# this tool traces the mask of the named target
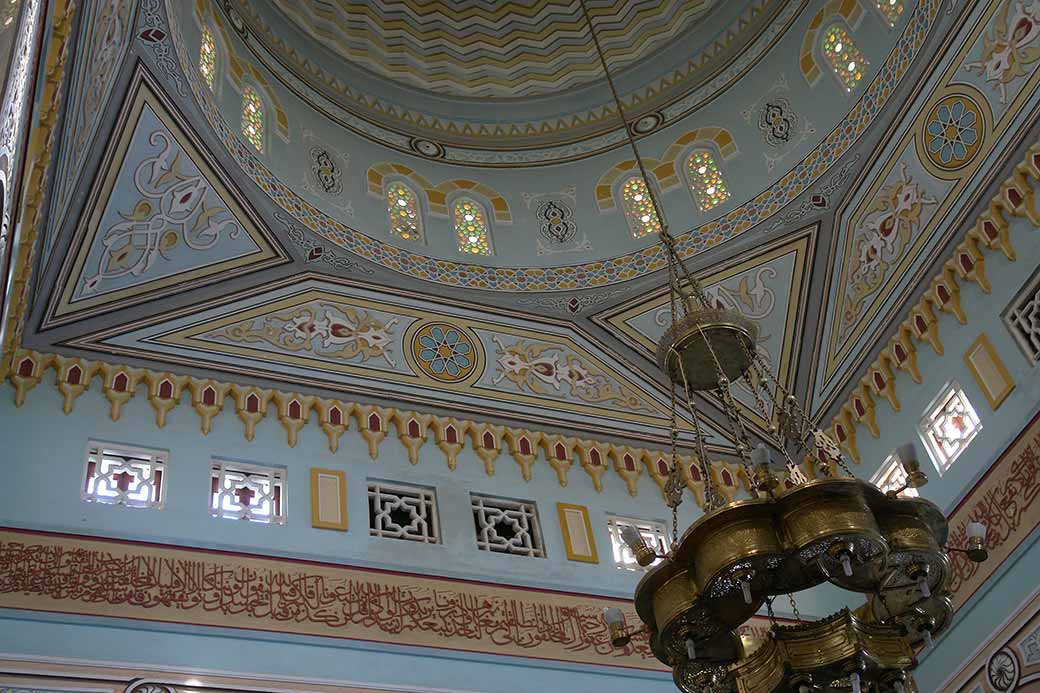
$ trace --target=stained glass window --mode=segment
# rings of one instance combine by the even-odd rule
[[[416,240],[421,241],[423,237],[423,226],[418,199],[411,189],[402,182],[391,182],[386,189],[387,209],[391,234],[406,240]]]
[[[661,226],[655,210],[645,181],[640,176],[633,176],[626,180],[621,188],[621,193],[623,208],[633,238],[641,238],[661,231]]]
[[[247,86],[243,91],[242,120],[242,132],[257,151],[263,151],[264,135],[264,116],[263,103],[254,89]]]
[[[903,12],[903,3],[896,0],[875,0],[875,5],[890,26],[894,26]]]
[[[869,63],[853,42],[847,31],[839,25],[832,25],[824,34],[823,51],[824,56],[838,78],[847,91],[852,91],[860,82]]]
[[[482,205],[468,198],[460,198],[453,204],[453,215],[458,247],[461,252],[482,255],[492,255],[490,233],[486,221],[485,212]]]
[[[705,150],[697,150],[690,155],[686,163],[688,179],[698,208],[702,211],[707,211],[724,202],[731,197],[722,172],[711,153]]]
[[[212,90],[214,86],[215,75],[216,71],[216,46],[211,32],[207,26],[202,32],[199,59],[199,70],[208,87]]]

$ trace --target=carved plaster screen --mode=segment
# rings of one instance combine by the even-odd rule
[[[640,238],[660,232],[661,226],[648,191],[646,182],[640,176],[632,176],[625,181],[620,188],[621,204],[631,233],[634,238]]]
[[[285,524],[285,472],[282,468],[253,465],[217,459],[212,461],[210,510],[212,516],[228,519],[238,519],[267,524]]]
[[[535,502],[500,498],[471,494],[471,503],[478,548],[487,551],[533,557],[544,557],[544,546]]]
[[[919,423],[919,432],[940,475],[949,469],[958,456],[964,451],[982,427],[975,410],[958,384],[954,382],[946,386],[934,400]]]
[[[686,166],[688,179],[696,204],[701,211],[707,211],[728,200],[730,196],[725,178],[712,153],[706,150],[696,150],[688,157]]]
[[[858,86],[869,63],[856,46],[847,31],[840,24],[834,24],[828,28],[824,35],[822,50],[824,57],[845,89],[850,92]]]
[[[1023,287],[1004,311],[1003,318],[1007,327],[1030,363],[1035,366],[1040,360],[1040,271],[1037,271]]]
[[[410,187],[401,181],[394,181],[386,187],[387,210],[391,234],[406,240],[423,241],[423,225],[418,198]]]
[[[611,515],[608,515],[608,526],[613,553],[613,557],[616,567],[631,570],[639,571],[648,570],[650,566],[644,568],[638,564],[632,552],[622,539],[621,535],[622,527],[627,526],[635,527],[649,547],[653,549],[659,554],[666,554],[670,548],[667,526],[663,522]],[[661,560],[657,560],[652,565],[657,565]]]
[[[440,543],[439,525],[435,491],[431,488],[374,480],[369,480],[368,485],[370,535],[428,543]]]
[[[876,474],[872,477],[871,482],[880,488],[883,492],[887,492],[902,489],[898,495],[902,497],[918,497],[918,491],[913,488],[906,487],[907,475],[896,454],[892,453],[885,460]]]
[[[205,27],[202,32],[199,55],[199,69],[200,73],[208,87],[212,90],[214,86],[216,70],[216,45],[209,27]]]
[[[81,497],[86,501],[107,504],[115,504],[141,508],[161,508],[164,500],[162,481],[167,462],[167,452],[90,441],[87,448],[84,484]]]

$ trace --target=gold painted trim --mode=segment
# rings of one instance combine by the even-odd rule
[[[558,517],[564,542],[565,552],[568,560],[599,564],[598,553],[587,506],[559,502],[557,506]],[[573,538],[570,533],[570,529],[567,519],[567,511],[578,511],[582,516],[590,550],[588,554],[580,554],[575,551]]]
[[[989,339],[987,334],[983,331],[963,355],[963,360],[988,401],[991,409],[996,410],[1016,387],[1016,382],[1006,367],[1003,361]],[[973,357],[981,351],[991,362],[1003,381],[1004,387],[997,392],[991,392],[984,377],[976,365]]]
[[[344,531],[348,531],[347,499],[346,494],[346,475],[344,471],[325,468],[310,468],[311,505],[312,527],[317,528]],[[320,494],[319,481],[322,476],[329,476],[337,478],[339,498],[340,522],[324,521],[320,519]]]

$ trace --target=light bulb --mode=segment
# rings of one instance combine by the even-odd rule
[[[921,578],[918,582],[918,586],[920,591],[923,598],[927,599],[931,597],[930,588],[928,582],[926,578]]]
[[[696,648],[695,641],[691,638],[687,638],[685,642],[688,658],[690,660],[696,660]]]
[[[893,685],[895,693],[905,693],[905,687],[902,681],[895,681]]]
[[[931,649],[933,645],[932,633],[929,629],[925,629],[922,633],[924,639],[925,649]]]
[[[985,524],[975,521],[970,521],[967,526],[967,533],[970,538],[979,539],[984,539],[986,534],[987,528]]]
[[[861,686],[861,678],[859,672],[854,672],[850,675],[850,679],[852,687],[852,693],[862,693]]]
[[[840,557],[840,561],[842,566],[843,571],[846,577],[852,577],[853,573],[851,561],[849,555],[846,553],[842,553]]]
[[[624,622],[624,616],[620,609],[613,607],[605,607],[603,610],[603,620],[610,626],[615,627],[622,626]]]
[[[643,541],[642,537],[638,530],[633,525],[621,525],[620,530],[620,534],[622,539],[630,549],[639,544]]]
[[[742,580],[740,584],[744,600],[747,605],[752,605],[752,596],[750,584],[747,580]]]

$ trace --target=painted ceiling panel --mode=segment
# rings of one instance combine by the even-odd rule
[[[136,96],[128,102],[120,137],[114,141],[103,176],[96,183],[89,213],[84,215],[74,243],[75,252],[68,255],[63,269],[64,285],[51,307],[49,324],[57,324],[116,307],[141,302],[155,296],[267,266],[286,258],[275,242],[252,219],[145,82],[137,82]]]
[[[557,422],[572,428],[602,431],[658,433],[667,427],[669,417],[665,393],[633,369],[565,325],[532,323],[507,316],[496,316],[456,305],[437,305],[424,296],[402,294],[394,296],[342,282],[314,279],[285,282],[284,287],[187,308],[175,314],[120,327],[70,341],[71,345],[296,383],[302,385],[372,396],[405,398],[412,402],[484,413],[507,414],[522,421]],[[714,445],[725,441],[712,435]]]

